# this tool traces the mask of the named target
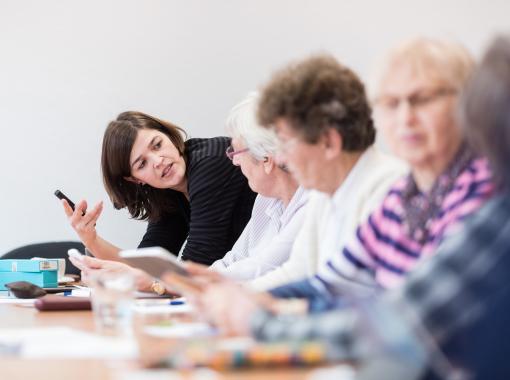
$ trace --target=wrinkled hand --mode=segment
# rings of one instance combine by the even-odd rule
[[[163,274],[161,278],[167,288],[167,292],[176,292],[186,297],[190,303],[194,304],[200,310],[200,295],[205,289],[210,284],[228,280],[223,276],[215,271],[210,270],[209,267],[203,265],[190,262],[184,262],[183,265],[190,275],[190,277],[179,275],[175,272],[169,271]]]
[[[101,214],[103,207],[103,203],[102,201],[97,204],[87,213],[87,202],[84,200],[80,201],[76,206],[74,212],[66,200],[61,200],[65,212],[72,227],[74,229],[85,246],[90,247],[97,238],[97,235],[95,226],[98,219]]]
[[[253,313],[264,306],[257,294],[244,288],[240,285],[229,281],[223,281],[210,284],[200,296],[199,304],[200,310],[210,322],[217,326],[222,332],[228,335],[248,335],[250,332],[250,320]]]
[[[169,272],[162,276],[162,280],[170,287],[179,288],[188,301],[197,309],[199,315],[218,327],[222,332],[228,335],[244,335],[249,334],[249,326],[251,315],[258,309],[263,308],[271,310],[273,303],[278,302],[267,293],[257,293],[249,290],[219,273],[205,266],[194,263],[186,262],[185,266],[187,271],[192,275],[190,280],[185,277],[179,276]],[[187,281],[192,281],[194,285],[189,287],[189,291],[185,291],[185,285]]]
[[[226,277],[204,265],[199,264],[191,262],[185,262],[184,265],[187,271],[193,276],[194,280],[198,281],[204,285],[209,284],[213,282],[218,282],[225,281]]]
[[[150,291],[151,285],[153,280],[152,277],[140,269],[134,268],[124,263],[115,261],[103,260],[86,256],[81,256],[79,259],[71,256],[68,258],[75,266],[81,270],[81,278],[83,283],[90,285],[90,278],[103,272],[114,273],[130,273],[135,279],[136,288],[141,291]]]

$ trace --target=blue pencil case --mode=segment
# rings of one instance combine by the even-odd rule
[[[21,259],[17,260],[13,259],[0,259],[0,290],[7,290],[4,284],[16,281],[26,281],[41,287],[58,287],[58,261],[49,259],[47,260],[37,260]]]

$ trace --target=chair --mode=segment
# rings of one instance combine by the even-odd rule
[[[80,274],[80,270],[71,263],[68,258],[67,251],[73,247],[83,253],[85,248],[81,242],[71,241],[64,241],[60,242],[50,242],[31,244],[16,248],[0,256],[0,259],[29,259],[34,257],[53,258],[66,258],[66,274]]]

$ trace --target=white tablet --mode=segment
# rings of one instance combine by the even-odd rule
[[[149,248],[142,248],[130,250],[124,250],[119,253],[120,257],[128,264],[133,267],[141,269],[154,277],[159,278],[167,271],[171,271],[188,278],[190,275],[183,265],[182,261],[178,260],[173,254],[160,247],[151,247]]]

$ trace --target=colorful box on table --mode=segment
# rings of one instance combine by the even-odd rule
[[[26,281],[41,287],[58,287],[58,261],[49,259],[48,260],[10,259],[0,259],[0,290],[7,290],[4,284],[17,281]]]

